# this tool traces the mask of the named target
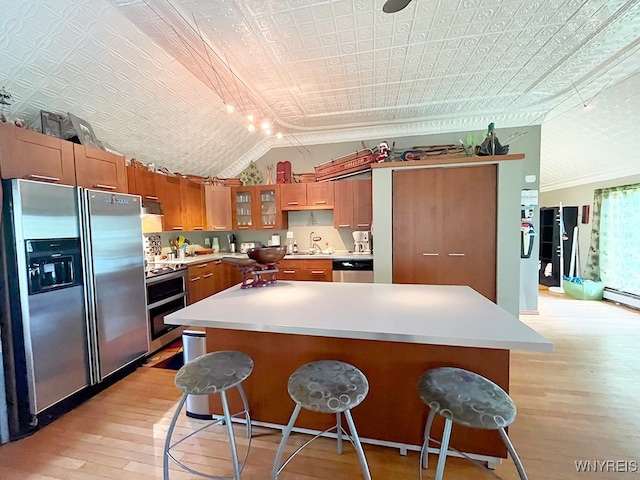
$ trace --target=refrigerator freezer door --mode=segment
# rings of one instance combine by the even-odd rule
[[[12,180],[12,183],[17,240],[32,239],[67,238],[79,238],[78,208],[75,187],[23,180]]]
[[[94,278],[89,287],[90,308],[99,362],[96,382],[148,353],[143,242],[141,223],[141,202],[138,196],[109,193],[91,190],[84,190],[85,232],[88,272]]]
[[[35,401],[36,413],[40,413],[45,409],[90,384],[89,383],[87,332],[85,318],[83,285],[29,296],[29,325],[32,353],[33,371],[35,378]]]

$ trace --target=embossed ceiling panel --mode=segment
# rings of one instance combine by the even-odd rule
[[[2,9],[0,45],[0,80],[14,96],[13,113],[36,125],[39,109],[74,113],[90,121],[98,137],[120,152],[179,171],[208,175],[235,176],[250,162],[276,146],[387,138],[465,129],[483,130],[492,119],[500,127],[543,124],[541,188],[560,188],[578,180],[630,171],[633,153],[628,139],[640,137],[637,97],[640,39],[640,0],[413,0],[405,10],[391,15],[382,13],[383,0],[54,0],[46,2],[15,2],[0,0]],[[286,135],[281,141],[246,129],[249,112]],[[601,147],[605,137],[608,172],[602,172]],[[580,157],[580,176],[568,157]],[[237,110],[231,115],[225,111],[230,104]]]

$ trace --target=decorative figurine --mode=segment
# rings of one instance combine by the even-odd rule
[[[4,123],[8,121],[4,114],[4,110],[5,106],[11,105],[10,101],[12,98],[11,94],[7,92],[3,86],[0,90],[0,121]]]

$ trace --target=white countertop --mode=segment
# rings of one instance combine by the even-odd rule
[[[280,281],[267,287],[242,289],[237,285],[166,316],[164,321],[169,324],[266,332],[456,346],[549,352],[553,351],[553,344],[534,330],[469,287],[455,286]]]
[[[154,264],[159,265],[191,264],[217,260],[225,257],[248,258],[246,254],[225,252],[220,252],[216,253],[184,257],[186,259],[163,260],[151,262]],[[332,254],[305,254],[301,253],[290,255],[285,255],[284,259],[288,260],[293,259],[320,259],[343,260],[374,259],[372,254],[357,254],[345,250],[343,251],[339,250]]]

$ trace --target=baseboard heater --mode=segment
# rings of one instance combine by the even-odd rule
[[[634,294],[623,292],[605,287],[603,295],[604,299],[618,303],[636,309],[640,310],[640,296]]]

